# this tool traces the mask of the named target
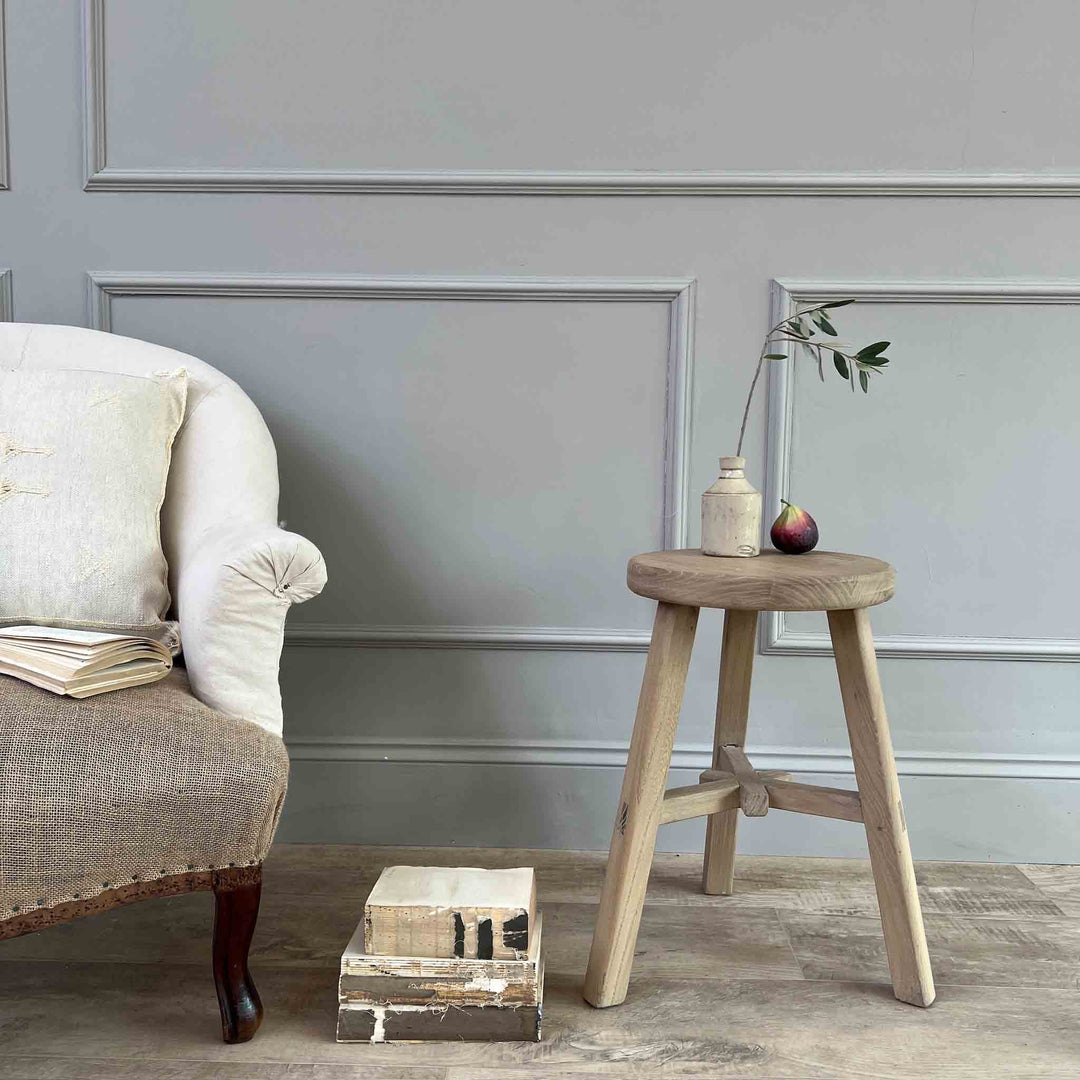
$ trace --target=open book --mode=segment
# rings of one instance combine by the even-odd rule
[[[97,632],[27,625],[0,628],[0,674],[10,675],[52,692],[82,698],[117,689],[153,682],[166,677],[172,668],[172,655],[165,646],[149,638]]]

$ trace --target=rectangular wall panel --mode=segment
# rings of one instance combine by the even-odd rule
[[[413,0],[377,5],[328,0],[299,7],[288,0],[187,0],[86,0],[88,186],[259,190],[838,191],[1076,191],[1080,185],[1080,156],[1069,127],[1046,103],[1076,97],[1080,82],[1068,50],[1080,27],[1076,8],[991,3],[979,19],[962,3],[766,5],[724,5],[698,0],[678,4],[508,0],[434,4]]]
[[[282,512],[320,544],[334,582],[324,597],[298,614],[316,617],[330,640],[393,640],[403,629],[419,638],[504,627],[502,638],[555,628],[603,639],[602,628],[629,628],[637,645],[647,635],[647,610],[623,587],[621,567],[629,555],[673,540],[666,505],[683,512],[672,487],[683,440],[669,407],[688,371],[679,342],[683,287],[628,283],[423,283],[310,283],[296,295],[275,279],[219,285],[196,280],[152,286],[158,295],[133,296],[139,282],[94,287],[98,314],[116,332],[168,344],[212,362],[244,386],[262,410],[280,446]]]
[[[1074,485],[1075,437],[1073,402],[1080,393],[1080,376],[1066,345],[1080,328],[1080,287],[1067,285],[939,283],[831,284],[778,286],[778,312],[848,294],[860,301],[836,314],[853,349],[887,337],[891,364],[871,380],[871,393],[851,392],[826,360],[824,384],[811,361],[800,354],[772,371],[769,516],[778,511],[780,495],[810,511],[818,521],[824,548],[874,552],[898,567],[897,597],[874,614],[880,651],[890,655],[1080,660],[1080,620],[1068,597],[1075,594],[1069,510],[1063,496]],[[829,651],[822,615],[791,613],[771,616],[765,631],[769,651]]]

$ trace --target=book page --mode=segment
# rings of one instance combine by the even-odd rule
[[[0,628],[0,639],[7,639],[22,641],[30,640],[55,641],[86,645],[96,645],[108,642],[128,640],[141,640],[130,635],[31,625],[19,625]]]

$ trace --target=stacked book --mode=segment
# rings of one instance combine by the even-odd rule
[[[363,918],[342,957],[339,987],[338,1041],[382,1043],[437,1040],[536,1041],[540,1036],[544,968],[540,957],[541,921],[537,909],[533,868],[496,870],[397,866],[385,868],[367,900]]]
[[[83,698],[109,691],[153,682],[166,677],[172,669],[173,661],[170,651],[158,641],[149,638],[82,630],[29,625],[0,627],[0,674],[12,676],[57,694]]]

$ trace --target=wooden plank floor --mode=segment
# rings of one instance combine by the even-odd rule
[[[939,997],[928,1011],[893,1000],[868,863],[854,860],[742,857],[736,867],[736,897],[707,897],[700,892],[701,855],[656,856],[628,999],[623,1006],[597,1012],[579,998],[605,859],[600,853],[278,845],[266,866],[262,911],[251,960],[268,1016],[254,1042],[232,1048],[221,1044],[209,959],[212,900],[206,893],[150,902],[0,944],[0,1080],[180,1080],[512,1080],[602,1077],[752,1078],[759,1080],[846,1078],[1080,1078],[1080,867],[919,863],[918,876]],[[542,1044],[338,1045],[334,1040],[337,962],[381,867],[395,863],[537,867],[547,972]]]

